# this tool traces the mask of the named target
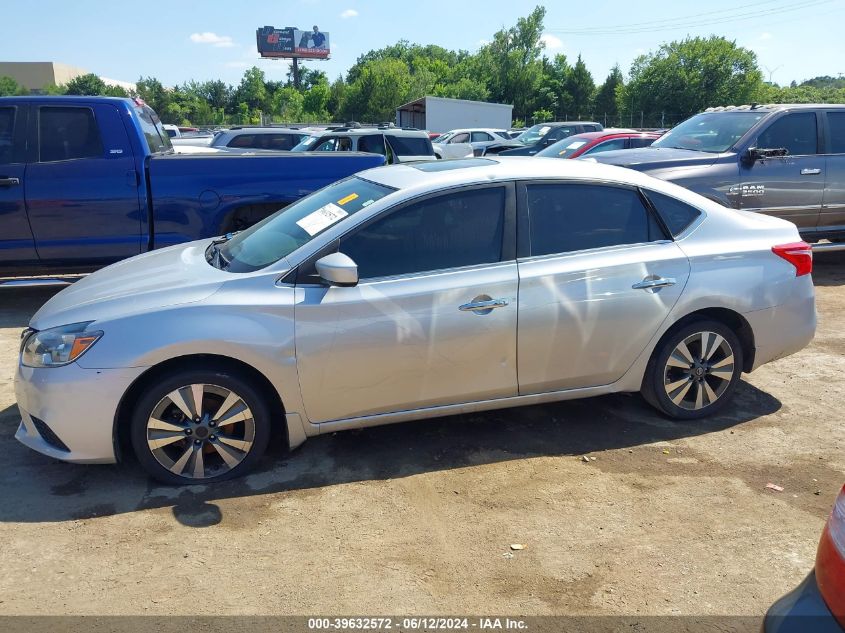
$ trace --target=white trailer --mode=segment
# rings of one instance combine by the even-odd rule
[[[396,111],[396,124],[401,127],[413,127],[442,133],[459,128],[479,128],[510,129],[512,121],[513,105],[427,96],[400,106]]]

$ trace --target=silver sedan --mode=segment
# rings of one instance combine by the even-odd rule
[[[802,349],[813,337],[816,323],[811,252],[790,222],[728,209],[677,186],[629,170],[587,162],[529,158],[482,158],[386,167],[367,171],[322,189],[235,236],[174,246],[126,260],[93,274],[53,297],[33,318],[23,337],[15,390],[22,419],[16,438],[34,450],[70,462],[115,462],[121,451],[134,454],[151,476],[170,484],[212,482],[240,475],[256,464],[277,428],[292,449],[313,435],[394,422],[638,390],[661,413],[680,420],[709,416],[728,404],[742,373]]]

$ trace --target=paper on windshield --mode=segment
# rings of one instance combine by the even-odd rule
[[[543,136],[552,128],[549,126],[542,126],[538,132],[538,136]]]
[[[576,149],[586,144],[586,141],[576,141],[567,145],[567,149]]]
[[[333,203],[329,203],[296,222],[296,224],[312,237],[326,228],[334,224],[349,214],[337,205]]]

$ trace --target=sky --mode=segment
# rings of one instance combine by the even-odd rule
[[[256,49],[255,29],[264,25],[294,26],[307,31],[314,25],[330,35],[332,58],[326,61],[308,61],[305,65],[325,71],[331,79],[346,72],[360,54],[406,39],[412,42],[475,51],[503,27],[509,27],[540,3],[547,8],[544,39],[548,56],[563,52],[573,63],[579,52],[598,84],[618,62],[625,75],[636,56],[657,49],[662,43],[690,36],[722,35],[756,52],[764,77],[782,85],[821,75],[845,74],[845,39],[840,32],[845,16],[845,0],[593,0],[588,3],[542,0],[262,0],[149,1],[144,3],[97,0],[3,0],[4,15],[0,28],[0,61],[52,61],[77,66],[108,78],[134,82],[141,76],[153,76],[170,86],[190,80],[220,79],[237,85],[245,69],[257,64],[271,80],[285,79],[288,62],[259,59]]]

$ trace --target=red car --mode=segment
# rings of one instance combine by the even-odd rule
[[[765,633],[843,633],[845,629],[845,486],[838,497],[822,534],[817,553],[814,569],[798,587],[776,602],[766,614],[763,629]]]
[[[575,158],[600,152],[606,151],[647,147],[660,137],[660,133],[652,132],[639,132],[635,130],[607,128],[601,131],[586,132],[570,136],[559,141],[538,152],[535,156],[562,158]]]

